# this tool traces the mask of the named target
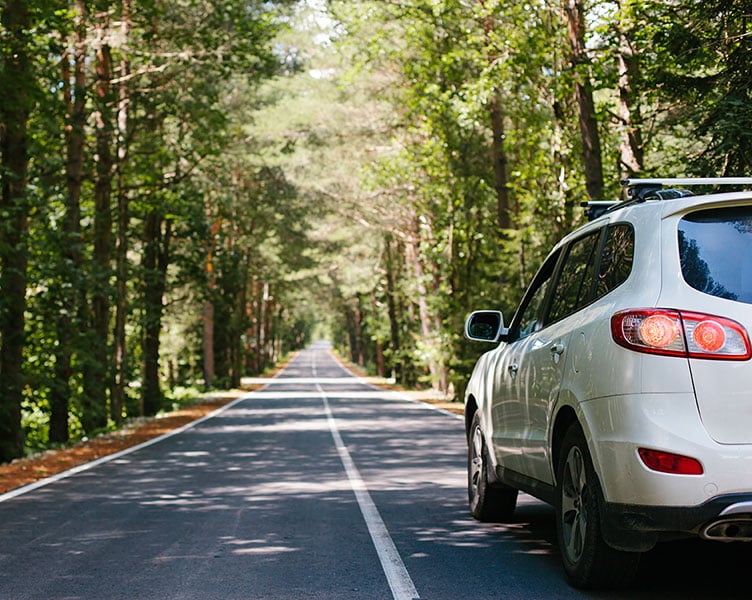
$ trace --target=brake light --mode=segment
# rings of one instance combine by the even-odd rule
[[[711,352],[715,352],[721,349],[725,343],[726,337],[725,333],[721,325],[714,321],[706,320],[699,323],[695,328],[692,335],[693,341],[704,351]]]
[[[679,333],[679,328],[677,322],[667,316],[660,314],[656,314],[648,317],[641,321],[638,328],[639,336],[647,345],[656,348],[666,348],[671,346],[675,341]]]
[[[697,459],[667,452],[642,448],[638,448],[638,452],[640,457],[644,464],[651,470],[666,473],[685,475],[702,475],[704,472],[702,465]]]
[[[613,339],[618,344],[633,351],[664,355],[694,358],[737,360],[748,360],[752,355],[749,337],[744,327],[735,321],[722,317],[692,312],[666,309],[636,309],[618,312],[611,317],[611,330]]]

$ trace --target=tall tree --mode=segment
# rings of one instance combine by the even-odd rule
[[[128,381],[128,351],[126,325],[129,304],[127,283],[129,276],[129,262],[128,258],[130,217],[130,193],[127,188],[125,171],[128,154],[131,102],[131,88],[129,80],[131,73],[131,61],[124,51],[120,57],[117,87],[117,156],[116,169],[117,219],[115,255],[115,312],[113,338],[114,358],[111,393],[111,418],[117,423],[121,423],[126,400],[126,389]],[[130,39],[132,28],[131,0],[122,0],[121,9],[120,38],[124,40]]]
[[[2,186],[0,201],[0,233],[0,288],[2,295],[0,306],[0,462],[20,456],[23,452],[23,432],[21,428],[21,405],[23,390],[23,352],[25,337],[25,322],[27,259],[26,251],[29,205],[27,178],[29,160],[27,131],[30,112],[33,106],[35,77],[30,55],[32,51],[31,41],[32,21],[29,3],[23,0],[7,0],[3,3],[1,22],[5,33],[2,47],[2,69],[0,73],[0,89],[4,89],[4,99],[0,106],[0,159]]]
[[[500,86],[495,86],[492,90],[488,101],[491,129],[492,142],[491,147],[495,187],[497,199],[497,217],[500,230],[504,231],[513,228],[511,197],[508,181],[508,158],[506,149],[504,145],[505,133],[504,95]],[[495,44],[496,30],[500,25],[499,20],[496,16],[496,5],[486,0],[479,0],[482,11],[481,17],[488,63],[491,70],[496,71],[498,63],[505,60],[500,48]]]
[[[170,219],[165,217],[161,208],[155,205],[148,207],[144,223],[143,238],[144,253],[143,258],[143,302],[144,312],[143,335],[143,368],[142,409],[144,415],[154,415],[163,407],[163,393],[160,380],[160,337],[164,307],[163,299],[167,286],[167,271],[170,261],[170,245],[172,241],[172,224]]]
[[[59,303],[56,322],[57,344],[55,351],[55,373],[50,392],[50,442],[65,443],[69,438],[69,406],[72,393],[71,386],[73,356],[80,336],[80,324],[75,321],[80,317],[84,296],[81,278],[83,263],[81,225],[81,197],[85,175],[86,111],[87,91],[86,64],[88,46],[87,33],[88,19],[86,3],[82,0],[75,3],[73,28],[61,60],[61,78],[66,114],[65,136],[66,146],[66,191],[65,216],[63,222],[61,252],[64,265],[60,267],[61,285],[54,292]]]
[[[110,25],[110,0],[98,0],[95,4],[93,49],[95,56],[94,104],[95,154],[94,209],[90,323],[90,353],[85,364],[84,383],[84,427],[87,432],[106,426],[109,415],[107,405],[109,362],[111,278],[112,274],[112,214],[111,201],[113,182],[113,156],[112,151],[114,130],[113,119],[114,98],[112,92],[113,64],[110,40],[112,33]]]

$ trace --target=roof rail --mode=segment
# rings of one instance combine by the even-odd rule
[[[675,186],[752,186],[752,177],[719,177],[713,178],[691,177],[689,178],[626,178],[621,180],[621,186],[628,188],[627,193],[628,199],[623,201],[590,201],[582,202],[581,206],[586,208],[585,214],[590,222],[602,215],[615,209],[651,200],[666,200],[694,195],[690,191]]]
[[[731,185],[736,186],[752,186],[752,177],[735,177],[697,178],[628,178],[621,181],[622,186],[627,187],[627,195],[630,200],[637,202],[641,202],[651,199],[666,200],[694,195],[691,191],[676,186],[694,186],[698,185],[713,186]],[[670,186],[666,190],[663,186]]]
[[[728,177],[706,178],[697,177],[697,178],[629,178],[621,179],[621,186],[628,187],[646,185],[687,186],[700,185],[752,185],[752,177]]]

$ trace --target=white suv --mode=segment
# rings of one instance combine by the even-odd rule
[[[692,196],[687,190],[664,189],[666,185],[752,185],[752,179],[626,180],[631,198],[619,203],[591,203],[590,212],[604,213],[564,238],[553,249],[534,278],[508,328],[499,311],[476,311],[466,320],[466,337],[499,345],[479,358],[465,393],[465,415],[468,440],[468,489],[471,512],[478,520],[509,520],[515,508],[518,490],[524,490],[556,507],[558,540],[566,573],[573,586],[586,587],[625,585],[635,577],[640,553],[651,549],[658,541],[690,535],[721,541],[752,541],[752,355],[749,332],[752,327],[752,191]]]

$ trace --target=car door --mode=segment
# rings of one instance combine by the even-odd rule
[[[568,363],[568,352],[574,328],[579,321],[575,314],[581,309],[591,303],[594,297],[595,275],[601,246],[602,230],[596,230],[571,242],[564,251],[563,259],[555,273],[553,286],[549,294],[549,299],[543,312],[542,327],[520,340],[517,350],[516,406],[512,410],[517,413],[517,445],[521,450],[522,472],[526,475],[547,483],[554,483],[549,459],[548,438],[554,407],[558,397],[563,375]]]
[[[548,297],[548,291],[560,253],[557,252],[548,257],[534,278],[523,299],[512,322],[509,334],[509,341],[495,357],[492,388],[491,418],[493,445],[498,463],[511,470],[524,473],[524,458],[521,444],[528,420],[524,405],[520,400],[518,382],[521,356],[526,345],[527,338],[542,328]]]

